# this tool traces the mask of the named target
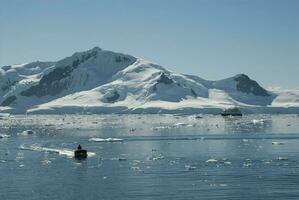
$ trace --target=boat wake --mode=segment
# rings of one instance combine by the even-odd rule
[[[19,149],[26,150],[36,151],[45,152],[56,153],[60,155],[66,156],[70,158],[74,157],[74,151],[70,149],[60,148],[53,148],[43,147],[36,144],[34,144],[27,147],[23,145],[20,146]],[[96,153],[92,152],[88,152],[88,157],[91,157],[96,155]]]

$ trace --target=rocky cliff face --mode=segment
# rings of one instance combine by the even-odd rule
[[[236,87],[237,91],[242,92],[247,94],[251,94],[250,93],[257,96],[262,96],[267,97],[271,95],[255,81],[250,79],[247,75],[243,74],[242,74],[234,79],[237,83]]]

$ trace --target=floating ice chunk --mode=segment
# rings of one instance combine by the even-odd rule
[[[40,162],[44,165],[47,165],[51,163],[51,161],[49,160],[44,160]]]
[[[247,167],[245,168],[250,167],[252,166],[252,163],[243,163],[243,167]]]
[[[155,161],[164,159],[164,156],[160,154],[160,155],[149,156],[147,159],[149,161]]]
[[[185,165],[186,170],[191,171],[196,169],[196,167],[194,166],[189,165]]]
[[[136,171],[140,171],[140,167],[138,167],[134,166],[136,167],[131,167],[132,170]]]
[[[174,126],[189,126],[189,124],[185,123],[178,123],[174,124]],[[192,126],[192,125],[191,124],[191,126]]]
[[[261,161],[265,164],[269,164],[272,163],[272,160],[263,160]]]
[[[286,157],[279,157],[281,156],[277,157],[277,160],[284,161],[289,159]]]
[[[160,126],[156,127],[153,127],[152,130],[157,131],[163,129],[170,129],[170,127],[168,126]]]
[[[11,135],[1,134],[0,135],[0,139],[5,138],[9,138],[10,136]]]
[[[35,132],[31,130],[26,130],[20,133],[17,134],[19,135],[23,135],[23,136],[35,134]]]
[[[160,155],[159,156],[153,157],[152,158],[153,161],[164,159],[164,156]]]
[[[90,138],[89,141],[98,142],[122,142],[125,140],[118,138]]]
[[[226,184],[219,184],[220,187],[225,187],[229,185]]]
[[[110,159],[111,160],[124,161],[128,160],[127,159],[123,157],[115,157]]]
[[[214,163],[218,162],[218,160],[211,158],[213,159],[209,159],[205,162],[208,163]]]
[[[272,145],[284,145],[286,143],[282,142],[274,141],[273,140]]]
[[[264,124],[265,123],[265,119],[253,119],[252,122],[254,124]]]

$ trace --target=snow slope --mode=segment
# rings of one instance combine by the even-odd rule
[[[235,106],[239,107],[248,113],[287,113],[299,111],[299,91],[280,92],[274,91],[270,92],[261,87],[257,82],[242,74],[226,79],[218,81],[210,81],[194,76],[175,73],[148,61],[128,55],[107,51],[96,47],[88,51],[76,53],[71,56],[56,62],[37,62],[21,65],[3,66],[0,70],[0,87],[1,101],[0,111],[12,113],[215,113],[219,113],[224,109]]]

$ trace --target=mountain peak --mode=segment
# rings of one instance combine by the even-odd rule
[[[243,74],[239,74],[234,77],[234,81],[237,83],[236,87],[238,91],[249,94],[250,93],[251,93],[257,96],[270,96],[268,92],[263,88],[255,81],[249,78],[247,75]]]
[[[96,46],[91,49],[93,51],[101,51],[102,49],[100,47]]]
[[[241,73],[243,74],[238,74],[233,77],[233,78],[237,78],[242,77],[243,78],[250,79],[248,75]]]

